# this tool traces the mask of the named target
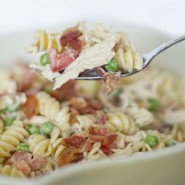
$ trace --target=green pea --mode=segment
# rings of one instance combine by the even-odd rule
[[[51,122],[46,122],[42,124],[41,129],[41,133],[44,134],[49,135],[52,131],[54,127],[54,124]]]
[[[110,72],[114,72],[118,71],[119,67],[119,65],[115,58],[114,58],[110,61],[109,62],[109,63],[105,65],[105,69]]]
[[[15,120],[15,118],[13,117],[9,117],[4,120],[6,126],[11,126]]]
[[[49,64],[48,58],[47,54],[43,54],[42,56],[41,54],[40,61],[41,65],[44,66],[48,64]]]
[[[43,89],[48,93],[51,93],[53,90],[52,86],[47,86]]]
[[[17,104],[12,104],[8,105],[5,109],[6,112],[11,112],[12,113],[18,111],[20,108],[21,107]]]
[[[110,95],[110,96],[114,97],[118,97],[123,91],[123,89],[122,88],[118,88],[114,90]]]
[[[174,141],[170,140],[169,140],[165,142],[165,147],[170,147],[176,145],[176,143]]]
[[[152,112],[155,112],[160,106],[160,102],[156,99],[150,99],[148,100],[149,102],[149,106],[148,110]]]
[[[28,145],[24,143],[21,143],[17,145],[16,149],[19,150],[20,150],[24,151],[29,152],[29,146]]]
[[[153,148],[154,147],[158,145],[158,138],[156,136],[152,135],[147,135],[147,137],[145,139],[145,143],[146,143],[151,147]]]
[[[31,125],[27,127],[27,132],[28,130],[29,134],[40,134],[40,128],[34,125]]]

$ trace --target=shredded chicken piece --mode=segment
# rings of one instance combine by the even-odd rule
[[[56,89],[60,87],[65,83],[71,79],[74,79],[78,77],[80,73],[87,69],[93,69],[93,68],[107,64],[114,56],[116,54],[112,50],[116,42],[116,37],[113,36],[107,39],[106,39],[100,43],[97,44],[89,48],[84,49],[81,53],[79,57],[65,69],[64,73],[55,79],[54,89]]]

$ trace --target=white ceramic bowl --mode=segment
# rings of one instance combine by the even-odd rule
[[[43,177],[33,180],[21,180],[9,177],[0,177],[0,185],[55,185],[124,185],[180,185],[185,185],[185,144],[181,144],[161,151],[133,156],[125,158],[114,158],[116,159],[98,161],[68,166],[63,168]],[[149,27],[142,25],[128,23],[112,20],[104,22],[106,26],[114,26],[113,30],[126,32],[135,45],[140,52],[146,52],[159,45],[159,44],[172,38],[171,36]],[[19,33],[15,33],[11,35],[5,35],[0,37],[0,49],[1,53],[0,58],[0,68],[4,65],[8,66],[12,65],[11,59],[15,57],[23,54],[24,49],[29,43],[32,37],[33,30],[28,30],[30,31]],[[162,54],[155,59],[154,65],[159,65],[163,67],[177,72],[185,78],[185,44],[180,43]],[[73,24],[64,22],[62,27],[52,27],[52,30],[59,30]],[[51,30],[51,28],[44,28],[47,29]]]

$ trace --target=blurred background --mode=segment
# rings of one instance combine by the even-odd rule
[[[91,19],[97,19],[98,22],[103,22],[103,19],[112,19],[112,18],[120,20],[135,22],[145,24],[159,29],[170,34],[179,35],[185,32],[185,0],[157,0],[153,1],[145,0],[95,0],[29,0],[0,0],[0,35],[17,31],[30,29],[36,29],[44,27],[50,25],[62,24],[62,22],[71,21],[79,21]]]

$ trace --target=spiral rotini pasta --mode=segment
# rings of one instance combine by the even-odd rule
[[[143,60],[140,54],[136,52],[135,51],[132,44],[128,39],[128,38],[125,34],[121,34],[121,44],[123,44],[123,48],[119,48],[116,52],[115,58],[116,58],[121,68],[122,68],[126,71],[131,72],[135,69],[137,70],[141,70],[143,66]]]
[[[23,172],[19,170],[18,170],[14,167],[7,165],[2,166],[0,163],[0,175],[12,176],[17,177],[25,178],[25,176]]]
[[[16,147],[19,143],[24,142],[25,138],[28,136],[28,132],[22,127],[18,125],[14,126],[13,126],[7,129],[2,135],[0,139],[0,157],[7,157],[11,155],[10,151],[11,152],[12,152],[16,150]]]
[[[89,127],[95,125],[96,121],[95,117],[89,114],[85,114],[87,115],[78,115],[77,117],[77,121],[74,125],[73,123],[71,130],[72,128],[72,131],[78,132],[82,132],[83,131],[88,130]]]
[[[56,99],[51,97],[50,95],[43,91],[44,92],[39,92],[37,95],[38,100],[39,104],[39,112],[42,116],[43,115],[52,120],[54,120],[60,109],[60,104]]]
[[[118,131],[123,133],[126,134],[130,135],[135,133],[137,130],[137,128],[133,120],[133,119],[126,115],[120,112],[109,112],[108,114],[107,112],[108,119],[106,123],[105,124],[107,127],[114,131]]]
[[[101,144],[102,143],[97,143],[99,142],[95,143],[92,147],[91,151],[88,153],[84,153],[84,158],[87,160],[97,160],[102,158],[106,158],[106,155],[100,150]]]
[[[60,154],[64,149],[65,148],[62,144],[63,137],[62,139],[60,136],[60,129],[56,127],[55,127],[52,132],[51,135],[50,144],[52,148],[52,157],[53,155],[55,159],[58,160]]]
[[[51,34],[46,32],[42,30],[38,30],[35,34],[35,41],[28,49],[29,52],[34,53],[39,52],[37,51],[42,51],[47,50],[51,48],[53,48],[57,49],[58,52],[61,52],[62,51],[62,47],[59,40],[60,39],[60,35]]]
[[[27,140],[27,143],[29,146],[30,151],[34,154],[37,154],[43,157],[46,157],[52,154],[52,148],[50,144],[50,139],[47,139],[44,135],[38,134],[33,134],[29,136]]]
[[[70,125],[69,121],[70,117],[69,108],[67,105],[66,107],[62,107],[62,109],[56,114],[55,119],[56,122],[55,123],[57,127],[59,127],[62,132],[62,136],[65,137],[69,135],[71,131],[70,130]]]

